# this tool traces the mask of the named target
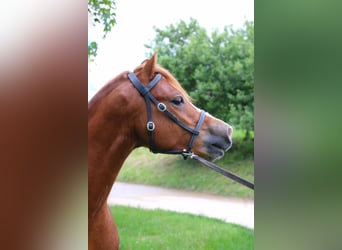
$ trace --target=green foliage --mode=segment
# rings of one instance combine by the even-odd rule
[[[180,81],[182,85],[195,100],[196,105],[204,109],[213,115],[232,124],[235,128],[239,128],[246,131],[246,136],[249,137],[249,132],[254,130],[254,78],[253,74],[254,56],[254,23],[246,21],[243,28],[235,30],[231,27],[226,26],[222,32],[215,30],[209,36],[205,29],[201,27],[195,19],[191,19],[189,23],[181,21],[175,25],[171,24],[164,29],[155,28],[156,36],[150,45],[144,45],[151,50],[151,54],[155,49],[159,55],[158,60],[161,65],[166,68]]]
[[[113,0],[88,0],[88,15],[89,13],[92,19],[92,24],[95,25],[99,24],[103,26],[103,38],[105,38],[108,32],[110,32],[112,28],[116,23],[116,12],[115,14],[116,8],[115,1]],[[88,43],[88,59],[91,60],[97,55],[97,44],[95,41],[91,41],[89,42]]]
[[[93,41],[89,43],[88,46],[88,59],[89,61],[93,61],[94,59],[95,56],[96,58],[97,54],[97,49],[98,47],[96,42]]]
[[[122,206],[115,206],[110,208],[116,223],[120,237],[120,249],[144,249],[148,250],[153,249],[242,249],[248,250],[254,248],[254,230],[245,228],[237,225],[226,223],[222,221],[189,214],[181,214],[174,212],[158,210],[147,210]]]

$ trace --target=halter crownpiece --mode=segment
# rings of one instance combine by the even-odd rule
[[[199,133],[199,131],[203,123],[205,116],[205,112],[201,109],[200,117],[195,128],[193,129],[189,127],[179,120],[174,114],[167,110],[167,106],[163,103],[158,101],[150,92],[152,88],[156,86],[162,78],[162,75],[159,73],[148,83],[146,87],[142,84],[135,74],[131,72],[127,75],[133,85],[138,91],[142,97],[144,97],[147,109],[147,114],[148,120],[146,126],[149,137],[150,151],[154,153],[175,154],[179,154],[183,155],[184,159],[192,155],[192,148],[196,137]],[[156,106],[159,111],[164,113],[173,121],[178,125],[184,129],[192,134],[189,144],[187,149],[179,150],[169,150],[163,151],[157,150],[154,140],[154,135],[155,125],[153,121],[151,103],[152,101]]]

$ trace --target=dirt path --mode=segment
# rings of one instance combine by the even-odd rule
[[[108,204],[113,205],[125,205],[135,207],[139,207],[147,209],[160,209],[174,211],[182,213],[189,213],[218,219],[250,228],[254,229],[254,201],[252,200],[238,199],[220,196],[203,194],[192,192],[176,190],[150,186],[124,183],[117,182],[112,189],[108,199]]]

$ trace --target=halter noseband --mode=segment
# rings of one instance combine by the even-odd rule
[[[162,77],[162,75],[158,73],[147,85],[146,87],[142,84],[135,74],[131,72],[127,75],[133,85],[144,98],[146,103],[148,120],[146,126],[149,137],[150,151],[154,153],[177,154],[182,154],[185,160],[192,153],[192,149],[194,142],[195,138],[198,134],[205,117],[205,112],[201,109],[200,117],[195,128],[193,129],[189,127],[182,122],[173,114],[169,111],[164,103],[158,101],[149,91],[158,84]],[[152,118],[152,113],[151,102],[153,102],[156,106],[159,111],[164,113],[173,121],[178,125],[184,129],[192,134],[189,144],[187,149],[179,150],[171,150],[161,151],[157,150],[154,140],[154,135],[155,125]]]

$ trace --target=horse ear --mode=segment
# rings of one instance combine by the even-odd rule
[[[147,61],[145,65],[144,66],[144,71],[147,77],[150,79],[152,78],[154,74],[154,70],[157,60],[157,52],[154,52],[153,56],[148,60]]]

